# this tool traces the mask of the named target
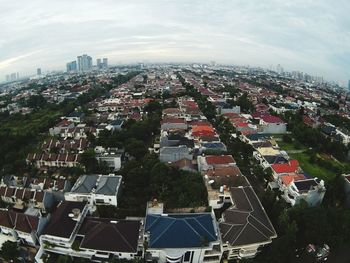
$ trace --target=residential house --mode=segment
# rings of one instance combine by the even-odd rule
[[[224,212],[219,223],[224,252],[228,259],[232,259],[251,258],[255,257],[261,247],[271,243],[273,239],[277,237],[276,232],[259,200],[251,186],[241,186],[237,187],[231,187],[230,190],[232,202],[232,206],[225,211]]]
[[[106,149],[100,146],[96,146],[95,149],[96,154],[95,158],[97,159],[99,163],[103,163],[105,164],[114,171],[116,171],[120,170],[124,153],[124,149],[112,148],[108,148]]]
[[[170,163],[178,161],[185,158],[188,159],[192,160],[193,158],[192,149],[189,148],[185,145],[181,145],[179,146],[174,146],[164,147],[160,148],[160,156],[159,158],[161,162],[165,162]]]
[[[201,172],[212,169],[220,167],[236,166],[236,163],[232,156],[233,155],[209,155],[205,156],[197,156],[198,170]]]
[[[274,178],[277,180],[279,176],[288,175],[298,173],[300,172],[299,162],[296,160],[289,160],[289,162],[287,163],[276,163],[271,165],[272,170]]]
[[[175,130],[185,130],[188,128],[187,124],[185,120],[181,118],[166,118],[161,121],[161,129],[162,131]]]
[[[65,200],[70,201],[89,202],[90,204],[97,205],[109,205],[118,206],[118,198],[122,181],[122,176],[118,175],[111,174],[109,175],[84,175],[80,176],[72,188],[70,192],[65,192]]]
[[[273,116],[269,114],[263,114],[257,113],[259,114],[253,114],[254,119],[259,119],[259,121],[260,131],[264,133],[273,134],[281,134],[286,133],[287,129],[287,126],[285,122],[281,119],[279,117]]]
[[[281,176],[279,181],[280,183],[280,189],[283,193],[282,197],[289,203],[292,205],[299,204],[302,199],[307,202],[309,206],[313,206],[320,205],[325,195],[326,189],[324,185],[324,181],[317,178],[313,178],[309,179],[301,177],[301,179],[299,175],[293,176],[288,175],[284,176]]]
[[[29,155],[28,153],[26,160],[27,164],[37,166],[35,167],[40,168],[61,167],[76,167],[80,165],[79,163],[81,158],[79,154],[72,154],[68,153],[64,154],[55,154],[51,153],[49,154],[45,153],[41,154],[35,153],[30,153]]]
[[[220,237],[217,226],[215,217],[213,213],[170,214],[164,214],[162,209],[158,209],[158,204],[149,203],[148,206],[145,224],[144,237],[147,243],[146,258],[147,262],[153,262],[164,263],[168,262],[179,263],[185,263],[220,262],[222,254],[222,250]],[[157,209],[152,208],[157,205]]]
[[[120,119],[116,119],[109,123],[106,127],[106,129],[113,132],[116,131],[120,131],[122,128],[123,123],[124,125],[124,120]]]
[[[4,202],[8,203],[13,204],[16,209],[22,210],[27,207],[34,207],[39,209],[44,212],[52,207],[54,203],[54,198],[52,192],[38,190],[19,187],[12,187],[0,186],[0,197]]]
[[[84,121],[85,115],[83,112],[79,112],[75,111],[69,114],[69,115],[65,117],[66,120],[76,123],[80,123]]]
[[[6,240],[15,242],[19,242],[24,245],[36,246],[38,243],[38,239],[44,227],[48,220],[40,215],[38,216],[30,215],[25,213],[17,212],[10,210],[0,209],[0,229],[1,231],[0,236],[2,240]]]
[[[46,252],[68,255],[75,256],[80,256],[80,254],[71,248],[75,239],[77,233],[85,217],[89,211],[88,205],[84,202],[72,202],[62,201],[58,206],[56,210],[52,215],[48,223],[44,229],[42,234],[39,239],[40,243],[40,248],[36,256],[36,259],[41,259],[42,255]]]
[[[49,132],[51,136],[59,135],[61,132],[61,130],[68,129],[73,129],[75,126],[74,122],[64,119],[61,121],[52,128],[49,129]]]

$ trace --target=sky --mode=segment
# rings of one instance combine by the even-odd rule
[[[42,68],[43,72],[51,70],[64,70],[67,62],[75,60],[78,55],[85,54],[92,55],[95,64],[98,57],[108,57],[110,64],[141,62],[201,62],[208,63],[212,61],[228,64],[259,66],[268,68],[272,65],[281,64],[287,71],[297,70],[324,77],[328,80],[334,80],[345,86],[350,78],[350,1],[346,0],[202,0],[83,0],[0,0],[0,81],[7,73],[18,72],[22,75],[35,73],[38,67]]]

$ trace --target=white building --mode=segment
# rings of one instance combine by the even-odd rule
[[[36,246],[38,243],[38,238],[48,220],[40,215],[34,215],[1,209],[0,210],[0,228],[1,232],[0,235],[1,239],[14,242],[19,242],[25,245]]]
[[[142,222],[137,220],[133,221],[129,220],[114,221],[113,219],[88,217],[89,208],[87,204],[83,202],[69,202],[65,201],[60,204],[51,219],[40,238],[40,248],[36,256],[37,262],[41,262],[42,258],[47,252],[51,253],[67,255],[81,258],[85,258],[97,262],[105,262],[112,258],[132,260],[137,257],[142,257]]]
[[[310,206],[314,206],[319,205],[322,203],[326,190],[324,185],[324,181],[317,178],[295,180],[289,179],[293,176],[281,176],[279,181],[280,189],[283,193],[282,197],[289,203],[293,205],[300,203],[301,200],[305,200]]]
[[[84,175],[80,176],[72,188],[70,192],[65,193],[65,200],[68,201],[88,202],[95,205],[97,204],[101,205],[106,204],[110,205],[117,206],[118,202],[117,202],[119,190],[121,185],[122,180],[122,176],[118,175],[111,174],[109,175]]]

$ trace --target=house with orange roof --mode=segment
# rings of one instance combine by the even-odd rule
[[[324,181],[317,178],[307,178],[302,174],[295,174],[293,175],[289,175],[281,176],[279,179],[280,190],[283,192],[282,197],[285,201],[293,206],[300,203],[302,199],[307,202],[309,206],[315,206],[321,204],[325,194],[326,190],[324,185]]]
[[[199,172],[201,172],[220,167],[223,167],[236,166],[236,162],[232,156],[233,155],[209,155],[205,156],[198,156],[197,159],[198,168]]]
[[[216,133],[214,129],[211,125],[201,125],[199,126],[192,126],[192,128],[191,132],[194,137],[207,136],[212,136],[216,135]]]
[[[299,162],[296,160],[289,160],[289,162],[287,163],[280,163],[272,164],[271,166],[273,173],[274,178],[277,179],[278,179],[279,176],[285,175],[298,173],[300,171]]]

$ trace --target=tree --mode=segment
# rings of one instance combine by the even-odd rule
[[[20,255],[19,250],[18,244],[15,242],[7,241],[2,245],[1,250],[1,257],[6,261],[12,260],[17,258]]]
[[[328,206],[331,207],[342,207],[344,206],[346,197],[344,187],[345,181],[343,176],[342,175],[338,175],[335,177],[327,183],[326,188],[327,189],[323,203]]]
[[[131,139],[127,141],[125,145],[125,150],[131,155],[137,159],[141,159],[147,152],[148,150],[144,143],[142,141],[135,139]]]
[[[149,114],[157,113],[161,113],[162,109],[162,108],[161,104],[157,101],[154,101],[156,100],[150,102],[144,107],[144,111],[148,113]]]
[[[31,108],[43,108],[47,103],[46,99],[41,95],[33,95],[35,96],[30,96],[26,102],[25,105]]]
[[[95,157],[95,153],[93,149],[90,149],[86,151],[81,155],[81,163],[85,168],[88,173],[94,172],[96,171],[98,166],[98,162]]]

